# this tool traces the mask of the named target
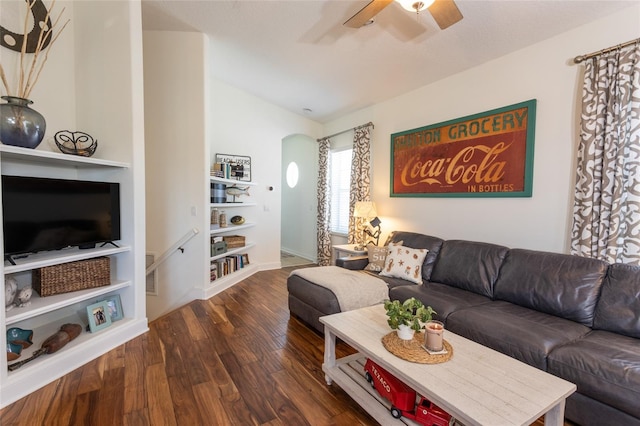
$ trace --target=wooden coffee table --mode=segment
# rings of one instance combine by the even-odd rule
[[[337,383],[374,418],[382,424],[416,424],[405,418],[397,420],[392,417],[389,411],[390,404],[378,395],[364,377],[363,366],[367,356],[422,395],[444,409],[466,426],[477,425],[528,425],[545,415],[545,425],[563,425],[565,399],[576,390],[576,385],[445,330],[444,338],[453,346],[453,359],[441,364],[419,364],[403,360],[388,352],[381,343],[381,338],[392,330],[387,326],[383,305],[369,307],[322,317],[320,321],[325,325],[325,348],[323,370],[328,384]],[[336,336],[360,352],[350,356],[336,359],[335,348]]]

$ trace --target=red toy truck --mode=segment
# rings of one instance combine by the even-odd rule
[[[416,392],[398,379],[368,358],[365,364],[365,376],[367,380],[377,391],[380,395],[391,402],[391,414],[395,419],[404,416],[417,422],[425,426],[452,426],[457,423],[454,418],[442,409],[421,396],[417,405],[416,402]]]

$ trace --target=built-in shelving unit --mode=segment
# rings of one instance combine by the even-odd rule
[[[113,244],[91,249],[70,248],[59,250],[42,252],[14,258],[12,264],[6,260],[1,268],[3,281],[8,276],[20,277],[24,287],[29,284],[31,272],[40,268],[106,256],[110,258],[112,274],[111,285],[42,297],[34,291],[28,306],[11,308],[0,312],[0,318],[3,325],[0,343],[6,347],[6,330],[12,327],[33,330],[33,343],[29,348],[25,348],[17,360],[10,362],[3,356],[0,360],[0,387],[3,406],[25,395],[61,375],[76,368],[85,362],[145,331],[147,327],[144,312],[136,312],[137,296],[134,286],[133,251],[126,238]],[[77,177],[84,180],[86,173],[98,179],[104,171],[112,179],[119,179],[112,172],[129,170],[130,166],[126,163],[72,156],[66,154],[0,145],[0,168],[14,173],[22,167],[26,167],[31,174],[53,177],[59,172],[65,174],[71,169],[79,170]],[[83,332],[79,337],[54,354],[41,356],[13,371],[7,371],[9,365],[27,358],[40,347],[43,341],[57,331],[61,325],[68,322],[81,324],[83,328],[88,324],[85,307],[114,294],[119,294],[125,307],[125,319],[98,333]],[[5,306],[5,293],[1,292],[0,305]],[[127,222],[127,208],[122,209],[123,220]],[[122,204],[126,205],[129,200],[121,199]]]
[[[248,264],[241,268],[224,276],[210,281],[208,286],[205,289],[205,297],[209,297],[229,287],[257,271],[256,265],[252,264]],[[235,209],[242,209],[243,215],[246,213],[251,214],[251,210],[246,208],[256,207],[257,203],[249,201],[235,201],[237,202],[215,203],[210,203],[210,209],[217,208],[226,212],[227,220],[234,216],[231,212]],[[236,235],[240,231],[245,231],[258,225],[253,222],[246,222],[240,225],[236,225],[228,223],[226,227],[221,227],[218,225],[210,225],[210,236]],[[225,257],[247,253],[251,248],[255,246],[254,242],[246,241],[244,246],[231,248],[224,253],[215,256],[211,256],[208,260],[209,264]],[[227,188],[234,186],[243,188],[246,187],[256,186],[257,182],[248,182],[236,180],[220,178],[212,176],[210,178],[211,183],[225,184]],[[247,199],[250,195],[236,196],[242,199]]]
[[[48,120],[45,139],[36,150],[0,144],[0,171],[2,175],[25,176],[118,183],[120,188],[120,239],[112,245],[83,250],[77,248],[43,252],[13,259],[15,265],[5,260],[0,267],[2,286],[9,275],[16,279],[19,289],[32,285],[32,273],[40,268],[103,257],[110,259],[110,285],[42,297],[34,291],[29,305],[5,310],[5,292],[0,292],[0,348],[7,345],[6,330],[13,327],[33,330],[33,344],[23,351],[17,360],[9,362],[6,356],[0,357],[0,408],[16,401],[148,330],[145,304],[144,165],[144,97],[142,55],[142,24],[140,2],[136,0],[127,2],[68,2],[65,14],[72,17],[74,29],[61,35],[33,95],[37,110]],[[52,141],[55,132],[64,128],[90,132],[100,143],[92,158],[59,153]],[[95,333],[84,331],[88,323],[86,306],[116,295],[120,296],[124,318]],[[76,323],[82,325],[83,333],[54,353],[43,355],[13,371],[8,371],[8,365],[24,360],[65,323]],[[3,48],[3,60],[10,64],[19,54]],[[0,2],[0,15],[14,7],[12,2]],[[11,81],[18,77],[12,67],[8,66],[7,79]],[[64,106],[54,111],[62,99]],[[56,84],[49,74],[53,69]],[[3,245],[0,254],[4,260]]]

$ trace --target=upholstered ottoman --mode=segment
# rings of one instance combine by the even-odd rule
[[[381,303],[388,298],[388,286],[383,280],[371,275],[334,266],[319,266],[321,267],[306,268],[294,270],[287,279],[288,299],[290,314],[322,333],[325,329],[318,319],[322,316],[373,305]]]

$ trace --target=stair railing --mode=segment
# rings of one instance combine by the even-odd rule
[[[150,265],[146,268],[146,275],[148,275],[155,271],[158,267],[176,251],[179,250],[184,254],[184,245],[196,235],[200,232],[196,227],[187,232],[184,236],[168,249]]]

